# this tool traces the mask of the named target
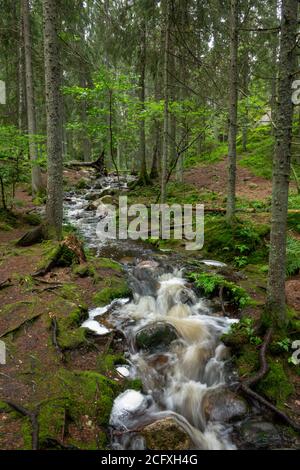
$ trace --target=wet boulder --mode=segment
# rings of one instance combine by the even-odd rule
[[[147,426],[143,429],[141,433],[144,438],[147,449],[152,450],[188,450],[192,448],[192,443],[190,437],[186,432],[173,417],[168,417],[157,421]]]
[[[170,345],[173,341],[178,339],[178,334],[175,328],[171,325],[167,323],[161,322],[151,324],[147,325],[137,332],[136,337],[136,345],[138,349],[141,349],[151,353],[158,351],[165,351]]]
[[[203,408],[205,417],[207,421],[220,422],[225,423],[242,420],[247,415],[248,411],[248,405],[246,401],[241,397],[237,395],[229,390],[225,390],[224,387],[210,392],[206,394],[203,400]]]
[[[252,420],[244,421],[237,429],[237,441],[238,447],[245,449],[268,449],[281,448],[283,445],[283,439],[277,427],[273,424],[269,422],[263,421],[256,419],[250,419]]]

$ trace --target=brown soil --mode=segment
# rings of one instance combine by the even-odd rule
[[[227,161],[225,159],[217,163],[200,166],[193,168],[185,173],[184,180],[188,183],[194,184],[199,190],[207,190],[217,192],[225,195],[227,188]],[[253,200],[265,200],[272,195],[272,181],[253,175],[249,169],[238,166],[237,171],[237,197]]]

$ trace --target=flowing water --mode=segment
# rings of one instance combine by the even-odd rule
[[[213,315],[205,299],[198,299],[184,278],[183,271],[177,267],[178,261],[172,266],[163,266],[166,262],[161,262],[148,247],[146,254],[144,247],[138,243],[120,242],[112,242],[108,245],[100,242],[95,234],[97,221],[94,212],[86,211],[91,194],[100,191],[96,188],[99,182],[95,182],[94,187],[83,195],[71,193],[66,198],[66,219],[78,228],[89,246],[95,248],[101,256],[106,255],[110,250],[120,258],[120,254],[133,256],[137,261],[127,270],[130,283],[133,290],[133,300],[122,299],[105,308],[91,310],[89,320],[83,325],[98,334],[104,334],[108,332],[107,328],[95,321],[95,317],[110,312],[110,322],[114,328],[123,332],[127,339],[129,367],[123,366],[118,368],[119,375],[142,378],[144,394],[130,389],[115,399],[110,421],[113,430],[112,447],[116,449],[142,449],[146,446],[144,440],[137,431],[152,422],[171,416],[190,437],[191,449],[235,449],[230,440],[231,426],[210,421],[205,408],[209,395],[225,388],[228,380],[226,368],[229,353],[219,338],[227,331],[234,320]],[[136,338],[138,333],[142,330],[161,328],[165,324],[172,333],[178,338],[163,347],[158,343],[154,348],[138,348]],[[108,178],[100,180],[102,187],[114,186],[114,180]],[[207,261],[208,264],[216,265],[214,261]]]

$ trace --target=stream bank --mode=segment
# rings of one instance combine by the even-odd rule
[[[231,360],[218,348],[226,323],[217,292],[211,292],[208,299],[203,299],[203,291],[185,279],[188,271],[218,275],[243,286],[249,292],[249,283],[254,285],[254,277],[245,279],[233,270],[220,266],[212,267],[179,253],[161,252],[150,244],[131,243],[102,247],[92,246],[88,254],[88,264],[56,269],[43,280],[50,283],[63,284],[52,291],[47,284],[35,285],[30,275],[54,247],[50,242],[27,249],[14,249],[13,234],[10,243],[5,242],[2,267],[3,273],[20,272],[2,298],[1,329],[5,332],[12,328],[12,332],[4,335],[9,346],[10,362],[0,370],[7,376],[0,376],[2,390],[1,399],[11,399],[33,408],[41,402],[41,443],[46,449],[52,446],[88,448],[105,448],[110,445],[112,430],[112,446],[139,448],[145,444],[151,448],[171,448],[183,443],[185,447],[237,448],[279,448],[297,445],[296,437],[288,428],[274,421],[273,417],[245,402],[243,397],[237,397],[234,386],[237,380]],[[129,332],[144,326],[146,312],[164,317],[174,306],[177,311],[172,321],[183,323],[185,314],[191,322],[202,320],[201,328],[209,326],[211,343],[208,347],[211,362],[220,354],[225,367],[223,378],[226,389],[214,390],[210,399],[197,389],[208,382],[199,380],[198,366],[192,367],[195,350],[204,350],[181,333],[170,345],[157,344],[137,354],[128,334],[128,346],[124,349],[124,336],[117,331]],[[2,405],[1,446],[9,448],[15,441],[20,448],[30,448],[30,428],[26,420]],[[87,317],[87,311],[105,307],[116,298],[128,298],[133,290],[143,300],[141,307],[136,297],[133,302],[110,309],[104,320],[104,328],[117,330],[112,341],[110,336],[97,336],[80,326]],[[111,410],[116,400],[131,390],[131,396],[125,400],[139,416],[137,426],[145,430],[141,433],[123,433],[111,419]],[[84,199],[88,190],[68,194],[66,203],[71,209],[81,232],[89,245],[90,230],[84,234],[85,224],[95,223],[94,214],[72,203],[72,198]],[[189,382],[184,378],[188,392],[195,400],[191,410],[183,411],[185,407],[181,392],[176,391],[183,378],[176,365],[185,354],[190,362]],[[65,352],[64,362],[51,342],[50,320],[54,315],[59,320],[61,345]],[[156,377],[163,378],[170,392],[163,397],[161,390],[153,398]],[[171,288],[174,297],[179,287],[177,305],[169,306],[165,298]],[[240,311],[236,308],[229,314],[239,318],[255,308],[251,305]],[[168,288],[159,302],[159,288],[165,281]],[[260,349],[251,344],[253,365]],[[243,341],[251,342],[254,335],[247,334]],[[130,377],[123,377],[124,369],[129,371]],[[17,327],[20,316],[25,321]],[[190,382],[200,383],[190,389]],[[100,390],[105,401],[99,400]],[[231,308],[226,298],[226,310]],[[137,403],[142,407],[143,412],[136,408]],[[186,268],[183,274],[177,268]],[[264,282],[260,276],[259,287]],[[240,362],[247,364],[246,358]],[[156,438],[161,435],[160,443]]]

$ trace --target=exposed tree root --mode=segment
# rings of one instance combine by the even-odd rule
[[[30,411],[26,409],[22,406],[14,403],[10,401],[4,401],[6,404],[20,414],[30,419],[32,430],[32,450],[38,450],[39,448],[39,429],[38,416],[39,410]]]
[[[64,354],[62,350],[59,345],[57,338],[59,332],[58,329],[58,325],[57,320],[54,316],[51,320],[52,338],[52,343],[57,351],[62,361],[64,361]]]
[[[17,331],[27,323],[32,321],[36,319],[42,315],[44,313],[35,313],[33,316],[22,321],[17,325],[13,327],[9,328],[2,333],[0,334],[0,338],[7,336],[9,334],[13,333]]]
[[[263,343],[260,350],[260,369],[254,376],[249,378],[245,380],[239,385],[239,389],[243,392],[248,396],[260,403],[272,411],[296,431],[300,433],[300,425],[295,422],[290,418],[286,414],[280,410],[274,405],[267,400],[256,392],[249,388],[254,385],[262,379],[264,378],[267,373],[269,368],[267,363],[266,356],[267,349],[270,343],[273,331],[273,328],[270,328],[267,332]]]

